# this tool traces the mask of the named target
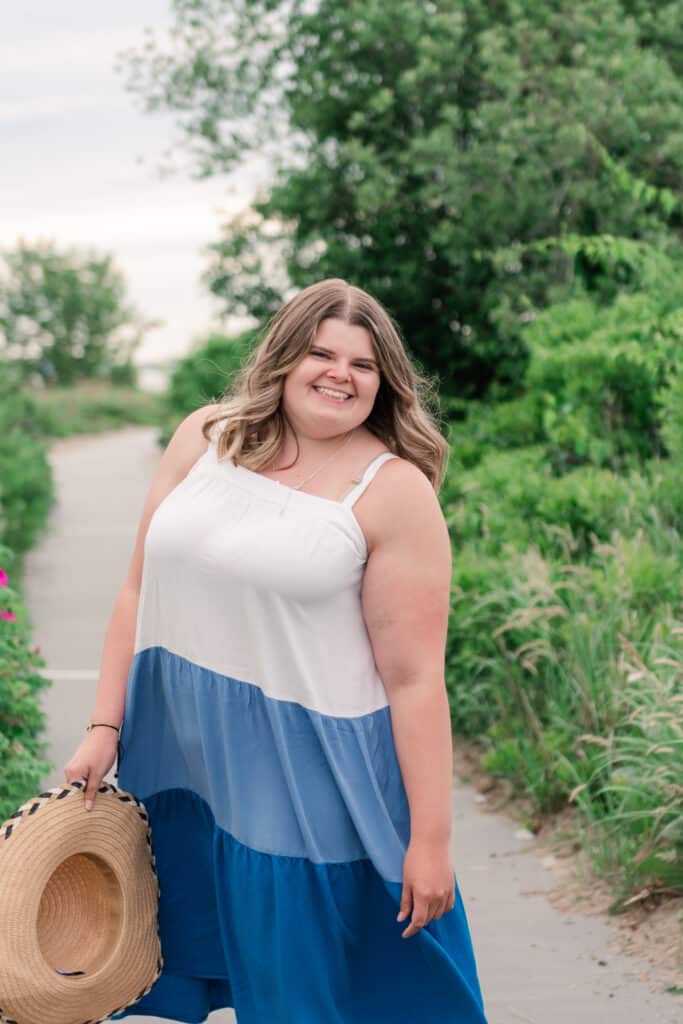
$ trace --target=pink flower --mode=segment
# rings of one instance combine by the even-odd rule
[[[16,621],[16,617],[15,613],[9,610],[2,610],[0,613],[0,620],[11,621]]]
[[[0,587],[4,587],[8,585],[9,581],[9,577],[7,573],[0,567]]]

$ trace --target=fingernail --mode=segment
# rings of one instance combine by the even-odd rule
[[[93,805],[93,801],[91,800],[86,800],[85,803],[85,807],[87,811],[91,810]]]
[[[400,922],[401,921],[404,919],[405,915],[405,913],[403,912],[399,912],[399,913],[396,920]]]

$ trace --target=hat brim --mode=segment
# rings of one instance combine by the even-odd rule
[[[159,889],[147,812],[137,797],[102,782],[91,811],[85,811],[81,781],[50,789],[26,803],[0,827],[0,1019],[25,1024],[69,1024],[101,1021],[135,1003],[152,988],[163,967],[158,930]]]

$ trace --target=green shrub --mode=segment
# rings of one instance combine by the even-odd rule
[[[641,477],[632,472],[629,478],[631,490],[638,502],[641,521],[646,522],[650,525],[650,535],[660,543],[664,541],[679,548],[683,531],[683,488],[681,484],[681,468],[676,460],[654,459],[645,463]]]
[[[470,542],[460,546],[454,554],[450,616],[446,648],[446,680],[453,727],[456,732],[471,738],[480,738],[489,726],[501,699],[498,651],[492,636],[494,630],[505,617],[506,596],[512,584],[515,556],[506,557],[488,556],[480,552],[475,544]]]
[[[555,531],[548,531],[548,539],[543,543],[539,531],[539,542],[544,551],[557,550],[557,531],[563,531],[576,555],[580,556],[590,553],[595,539],[608,539],[615,527],[622,526],[626,518],[630,497],[627,481],[607,469],[599,469],[593,466],[583,466],[559,477],[551,478],[541,494],[535,510],[539,523],[546,527],[554,527]]]
[[[54,487],[36,404],[27,395],[16,389],[16,381],[11,373],[4,374],[5,366],[0,366],[0,542],[12,549],[15,558],[29,549],[44,526],[50,509],[54,501]]]
[[[109,379],[112,385],[119,387],[138,388],[139,384],[139,372],[137,367],[129,358],[126,361],[118,364],[113,364],[109,370]]]
[[[654,548],[641,530],[633,538],[626,538],[616,532],[610,544],[603,544],[598,550],[602,563],[601,590],[618,596],[619,600],[637,613],[643,626],[654,609],[663,609],[665,614],[679,603],[683,594],[681,587],[681,573],[683,565],[683,551],[666,556]]]
[[[251,329],[233,337],[212,335],[198,348],[179,362],[174,369],[165,398],[165,411],[163,428],[159,440],[162,445],[166,445],[181,420],[192,411],[212,402],[218,401],[231,384],[234,377],[261,336],[258,329]]]
[[[51,684],[37,669],[45,666],[45,660],[28,644],[29,628],[28,615],[16,591],[3,574],[0,578],[0,612],[15,618],[0,617],[0,821],[4,820],[38,789],[43,778],[54,766],[43,758],[47,745],[38,738],[44,726],[45,716],[38,702],[38,691]],[[0,568],[15,562],[12,552],[6,546],[0,546]]]
[[[488,452],[474,469],[462,470],[457,465],[450,470],[444,480],[440,496],[456,551],[465,543],[476,540],[481,541],[481,551],[496,554],[504,543],[510,543],[521,549],[533,541],[537,507],[550,478],[550,470],[541,445],[516,450]]]
[[[34,397],[36,419],[43,436],[47,438],[67,437],[77,434],[92,434],[121,428],[130,424],[145,425],[158,425],[162,418],[165,407],[163,396],[103,381],[85,381],[69,387],[48,387],[36,393]]]
[[[654,278],[649,291],[619,292],[608,306],[582,294],[546,310],[523,329],[530,353],[523,397],[499,405],[459,402],[449,433],[451,459],[440,497],[453,542],[453,577],[446,654],[446,680],[454,730],[481,745],[483,767],[528,796],[535,812],[555,811],[574,801],[579,809],[575,837],[587,849],[597,870],[614,882],[617,909],[634,886],[662,886],[683,892],[683,626],[677,621],[683,605],[683,488],[680,481],[683,456],[683,313],[678,285],[667,278],[662,289]]]
[[[466,405],[466,417],[462,420],[449,423],[448,439],[451,446],[450,460],[459,467],[470,468],[478,464],[488,452],[532,446],[543,440],[542,419],[542,406],[534,394],[521,398],[496,404],[469,401]]]
[[[677,372],[669,380],[666,387],[662,388],[657,396],[661,422],[660,432],[664,443],[665,452],[673,458],[679,466],[683,464],[683,374]]]
[[[524,333],[531,352],[525,383],[531,394],[536,395],[543,407],[542,420],[549,455],[559,470],[586,462],[619,469],[662,452],[660,425],[661,392],[683,353],[683,312],[679,309],[662,313],[663,300],[648,294],[620,294],[612,305],[605,307],[594,305],[592,323],[588,299],[573,300],[542,313]]]
[[[490,451],[482,457],[477,467],[467,472],[456,466],[445,479],[441,494],[447,520],[456,550],[467,541],[478,541],[482,552],[495,555],[506,543],[521,551],[533,543],[546,554],[584,556],[589,554],[595,540],[608,540],[614,527],[622,527],[627,520],[632,502],[628,482],[611,471],[590,466],[581,467],[556,477],[542,447],[538,445],[505,452]]]

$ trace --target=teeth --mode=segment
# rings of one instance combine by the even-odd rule
[[[335,398],[340,398],[346,400],[348,396],[342,392],[337,392],[327,388],[314,386],[315,390],[319,391],[324,394],[329,395]]]

